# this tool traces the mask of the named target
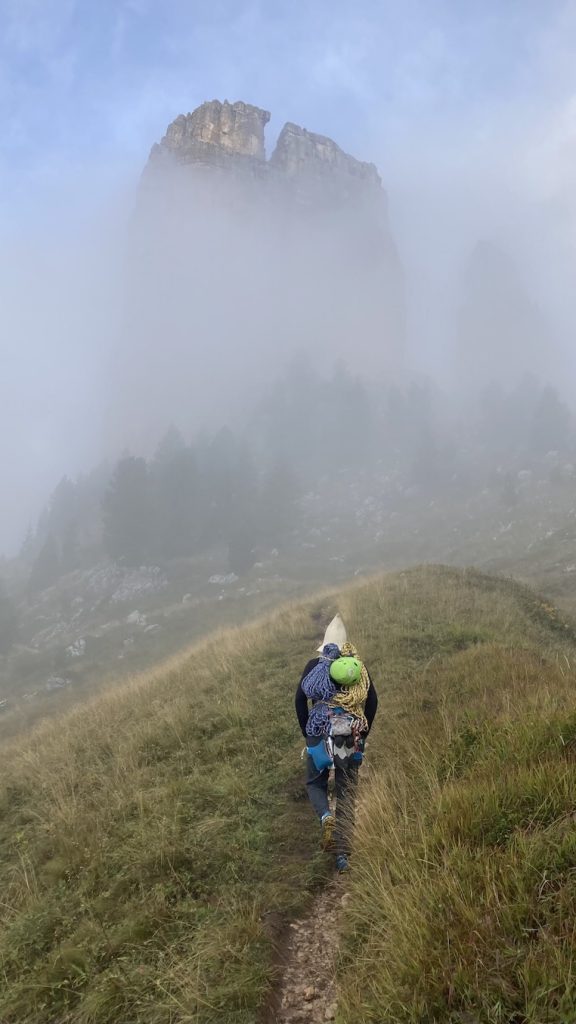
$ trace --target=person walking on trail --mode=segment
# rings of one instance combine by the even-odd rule
[[[320,656],[309,661],[304,670],[295,697],[296,715],[307,745],[307,788],[311,803],[321,823],[321,838],[323,849],[336,849],[336,866],[339,871],[347,871],[350,848],[349,833],[352,821],[359,768],[362,762],[365,739],[371,728],[377,709],[377,694],[366,666],[358,659],[356,648],[345,640],[345,630],[341,618],[337,615],[328,628]],[[330,807],[328,796],[329,774],[334,767],[336,810],[335,816]],[[340,643],[326,642],[332,636],[338,636]]]

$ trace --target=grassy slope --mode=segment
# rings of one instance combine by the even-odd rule
[[[406,574],[404,595],[399,581],[380,603],[387,639],[385,706],[372,747],[373,770],[365,779],[356,832],[356,847],[341,964],[341,1019],[412,1024],[565,1024],[576,1020],[576,982],[574,978],[574,921],[576,917],[576,831],[574,827],[574,795],[576,791],[576,649],[574,632],[548,604],[517,585],[472,574],[455,575],[433,570]],[[366,646],[378,655],[373,640],[366,636]],[[407,650],[414,656],[408,669]]]
[[[86,623],[81,633],[88,637],[89,647],[85,656],[75,660],[65,658],[63,643],[37,653],[24,649],[0,661],[0,698],[7,697],[10,705],[0,715],[0,745],[36,725],[44,718],[59,714],[91,696],[140,672],[148,670],[184,647],[197,643],[216,630],[244,626],[273,608],[318,589],[318,583],[307,582],[300,585],[291,580],[278,584],[268,581],[266,588],[251,596],[235,593],[225,592],[220,601],[217,587],[203,586],[213,591],[197,604],[170,603],[171,594],[153,595],[129,602],[122,608],[100,613],[101,621],[118,617],[118,626],[95,642],[91,634],[98,632],[98,622]],[[136,607],[148,616],[149,622],[159,624],[160,630],[148,634],[126,624],[125,616]],[[46,693],[42,688],[49,676],[54,674],[70,679],[71,686]],[[55,587],[51,607],[57,606],[59,590]],[[134,644],[124,649],[122,641],[130,636]],[[22,699],[22,693],[35,692],[33,700]],[[187,590],[194,589],[189,580]]]
[[[444,494],[441,499],[428,500],[376,492],[349,520],[350,508],[344,501],[328,524],[323,518],[307,521],[302,537],[314,538],[310,548],[296,544],[231,586],[219,587],[208,583],[211,574],[228,572],[226,552],[217,550],[193,559],[181,559],[164,566],[170,581],[166,590],[129,599],[123,606],[95,600],[82,573],[70,573],[28,610],[20,641],[26,646],[42,625],[64,623],[74,599],[83,596],[86,612],[68,635],[36,652],[22,645],[0,661],[0,698],[8,698],[8,706],[0,710],[0,744],[49,716],[58,714],[108,685],[155,666],[159,660],[221,628],[242,625],[289,600],[301,600],[327,586],[340,588],[359,575],[402,568],[422,562],[439,562],[460,566],[473,564],[487,571],[511,574],[544,592],[569,614],[576,615],[575,523],[571,485],[564,480],[534,480],[529,488],[522,487],[517,505],[507,509],[496,492],[486,489],[472,495]],[[125,622],[126,615],[137,608],[147,614],[149,623],[161,627],[150,634]],[[89,640],[85,657],[74,659],[65,656],[65,646],[82,635]],[[46,692],[45,683],[53,673],[69,680],[70,686]],[[375,483],[370,473],[360,487],[370,496]],[[192,597],[191,603],[181,603],[186,592]]]
[[[551,979],[569,978],[576,845],[571,838],[572,737],[576,736],[575,637],[550,608],[521,587],[472,572],[430,568],[392,575],[301,606],[250,629],[229,633],[158,672],[40,729],[25,749],[2,752],[0,811],[2,916],[0,1018],[4,1024],[116,1022],[254,1022],[271,984],[276,920],[301,910],[327,869],[315,849],[316,833],[309,807],[301,801],[301,744],[292,709],[294,681],[316,641],[319,626],[338,604],[378,683],[381,705],[365,770],[341,968],[342,1021],[391,1021],[569,1021],[570,990],[550,993]],[[541,1005],[553,1007],[543,1019]]]
[[[308,835],[298,833],[294,783],[300,771],[299,744],[290,706],[297,674],[316,634],[307,611],[297,611],[252,629],[223,635],[210,649],[201,648],[159,673],[43,727],[25,751],[2,759],[1,875],[3,929],[0,954],[5,983],[0,995],[0,1021],[38,1021],[250,1021],[269,988],[275,916],[295,911],[324,869]]]

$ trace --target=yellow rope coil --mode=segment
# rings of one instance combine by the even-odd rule
[[[337,699],[330,702],[330,706],[343,708],[347,712],[360,719],[364,719],[364,707],[369,688],[369,679],[367,670],[362,662],[362,671],[360,680],[353,685],[339,691]],[[341,655],[348,657],[357,657],[357,651],[354,645],[349,642],[345,642],[341,647]]]

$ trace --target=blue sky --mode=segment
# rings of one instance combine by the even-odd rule
[[[148,149],[172,118],[210,98],[244,99],[272,109],[271,140],[287,118],[336,137],[348,148],[367,148],[375,130],[380,130],[390,146],[398,133],[434,122],[446,127],[476,123],[479,128],[507,103],[541,105],[562,92],[562,61],[570,56],[564,52],[556,64],[548,49],[565,45],[574,27],[573,4],[552,0],[318,0],[308,2],[203,0],[0,0],[0,113],[3,126],[1,165],[4,199],[14,200],[26,179],[40,183],[74,175],[84,164],[108,174],[140,167]]]
[[[0,475],[9,498],[0,510],[0,545],[13,549],[58,477],[92,465],[103,451],[98,433],[106,409],[106,377],[120,275],[111,255],[121,252],[121,227],[149,150],[171,120],[208,99],[246,100],[273,112],[267,136],[269,150],[286,119],[333,137],[346,151],[377,163],[389,194],[392,225],[407,275],[413,332],[435,360],[434,333],[442,335],[442,289],[479,233],[510,241],[574,333],[576,326],[573,280],[576,232],[576,0],[162,0],[0,0]]]

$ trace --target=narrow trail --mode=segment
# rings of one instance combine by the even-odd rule
[[[283,968],[281,981],[277,990],[275,1007],[271,1019],[276,1024],[318,1024],[336,1019],[337,995],[335,976],[335,962],[338,949],[338,936],[339,916],[346,899],[344,876],[329,883],[315,899],[307,915],[291,924],[284,948],[282,959]]]

